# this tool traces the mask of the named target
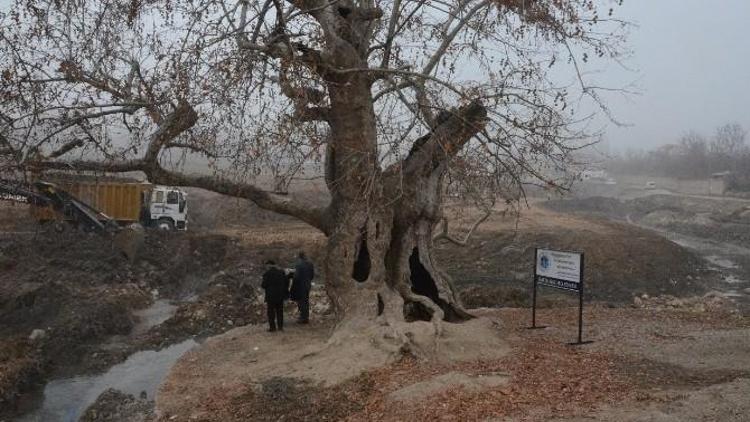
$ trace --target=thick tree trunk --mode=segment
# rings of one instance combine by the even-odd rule
[[[439,265],[434,258],[431,241],[434,218],[421,217],[409,222],[399,221],[400,208],[416,205],[414,199],[410,198],[392,204],[342,213],[328,241],[326,264],[326,276],[328,293],[335,307],[339,321],[331,341],[341,346],[357,341],[365,341],[394,353],[407,351],[421,355],[428,355],[435,352],[432,348],[434,338],[441,335],[443,322],[455,323],[472,318],[461,306],[448,276],[439,269]],[[414,321],[428,321],[429,323],[416,323],[417,327],[410,327]],[[414,330],[421,332],[417,337],[413,335]]]
[[[328,241],[325,267],[328,292],[339,320],[332,343],[351,343],[353,337],[364,337],[368,341],[395,352],[407,348],[425,351],[425,345],[416,340],[406,327],[412,321],[430,321],[419,325],[432,333],[427,338],[441,335],[443,321],[458,322],[472,318],[461,306],[448,276],[440,270],[433,254],[433,228],[440,221],[442,200],[441,188],[448,161],[478,129],[484,117],[484,107],[471,105],[457,111],[455,118],[422,139],[399,169],[380,170],[377,153],[377,135],[369,81],[363,77],[352,77],[329,85],[331,104],[331,135],[328,147],[326,180],[333,196],[327,224]]]

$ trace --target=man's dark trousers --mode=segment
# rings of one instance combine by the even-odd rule
[[[283,301],[278,302],[267,302],[267,313],[270,329],[272,331],[276,331],[277,329],[283,331]]]
[[[309,322],[309,294],[307,294],[297,300],[297,302],[299,313],[299,322]]]

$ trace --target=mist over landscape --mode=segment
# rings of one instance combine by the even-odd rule
[[[750,409],[750,47],[747,26],[750,3],[744,0],[301,0],[0,0],[0,422],[488,421],[747,422]]]

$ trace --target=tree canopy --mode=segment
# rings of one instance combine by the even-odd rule
[[[253,200],[262,207],[295,216],[320,227],[320,211],[263,189],[256,176],[271,174],[287,183],[298,177],[320,176],[331,144],[330,123],[347,119],[332,105],[331,86],[351,84],[351,77],[364,77],[370,91],[377,140],[372,165],[381,170],[401,166],[420,141],[460,108],[474,102],[484,109],[482,126],[452,159],[453,180],[485,181],[489,192],[518,192],[507,187],[522,184],[565,185],[561,175],[570,153],[591,135],[576,108],[584,95],[599,101],[596,87],[586,82],[584,64],[595,57],[618,58],[625,24],[612,17],[616,2],[585,0],[359,0],[166,0],[106,0],[102,1],[18,0],[0,20],[0,149],[5,170],[142,171],[155,182],[197,186]],[[565,83],[554,76],[562,66],[575,75],[576,83]],[[197,176],[185,162],[201,161],[208,169]],[[351,131],[361,130],[353,119]]]

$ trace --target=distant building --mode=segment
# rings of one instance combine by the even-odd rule
[[[712,173],[709,180],[709,195],[724,195],[727,189],[729,177],[733,174],[729,171],[720,172]]]

